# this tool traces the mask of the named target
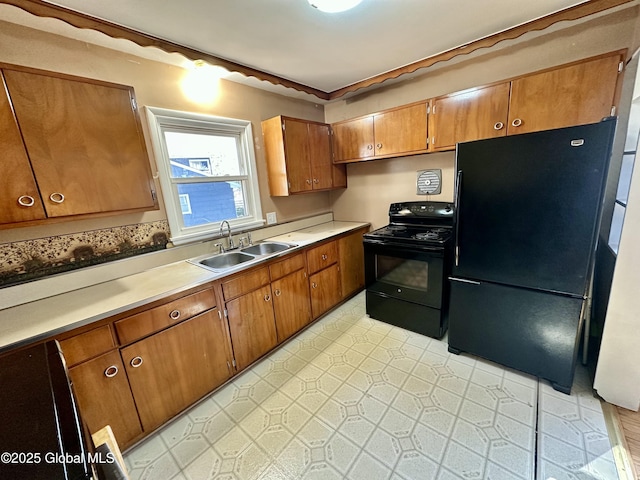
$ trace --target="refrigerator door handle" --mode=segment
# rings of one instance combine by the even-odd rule
[[[482,282],[465,279],[454,277],[449,277],[449,280],[452,281],[470,284],[476,285],[480,285],[481,283]]]
[[[456,187],[456,193],[454,202],[454,206],[456,214],[455,223],[456,223],[455,230],[454,250],[455,260],[455,267],[459,266],[459,226],[460,204],[461,187],[462,177],[462,170],[458,170],[457,174]]]

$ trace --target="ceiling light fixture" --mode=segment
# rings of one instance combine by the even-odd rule
[[[308,0],[309,4],[315,8],[321,11],[329,13],[336,13],[345,11],[355,7],[363,0]]]

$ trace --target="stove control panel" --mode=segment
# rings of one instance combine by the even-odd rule
[[[453,207],[451,204],[444,202],[404,202],[402,203],[394,203],[390,205],[389,216],[402,216],[425,217],[453,217]]]

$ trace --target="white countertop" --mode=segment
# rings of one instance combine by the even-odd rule
[[[217,273],[195,265],[183,260],[154,268],[135,274],[5,309],[0,310],[0,352],[46,338],[108,317],[186,290],[238,271],[226,273]],[[367,223],[332,221],[266,239],[297,244],[301,248],[322,240],[368,225]]]

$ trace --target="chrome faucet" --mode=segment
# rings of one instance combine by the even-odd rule
[[[227,234],[228,242],[227,250],[231,250],[235,248],[235,247],[231,234],[231,228],[229,222],[225,220],[221,222],[220,227],[219,234],[221,237],[223,236],[224,226],[226,224],[228,231],[228,236]]]

